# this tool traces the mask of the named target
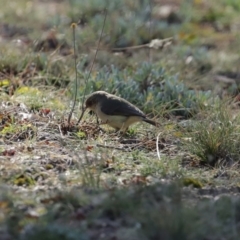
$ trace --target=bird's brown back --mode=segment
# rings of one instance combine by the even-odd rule
[[[144,113],[139,109],[135,106],[126,100],[122,98],[114,96],[115,95],[108,94],[106,99],[102,100],[101,109],[105,114],[112,115],[132,116],[135,116],[146,117]]]

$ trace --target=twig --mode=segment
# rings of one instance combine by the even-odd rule
[[[99,147],[111,149],[122,150],[126,151],[126,149],[122,147],[118,147],[105,145],[101,144],[98,144],[95,146]]]
[[[97,147],[99,147],[111,149],[119,150],[127,152],[129,152],[135,149],[137,147],[142,145],[139,144],[129,144],[122,146],[124,147],[119,147],[107,145],[100,144],[96,144]]]
[[[149,12],[149,25],[150,23],[149,28],[149,39],[152,39],[152,9],[151,0],[149,0],[149,9],[150,7]],[[148,53],[148,57],[150,63],[152,60],[151,53],[151,49],[149,46]]]
[[[119,51],[130,50],[135,49],[148,48],[152,49],[150,48],[155,48],[159,47],[157,45],[156,47],[152,44],[154,40],[157,41],[159,41],[159,43],[163,44],[165,43],[173,40],[173,37],[168,37],[170,38],[160,39],[155,39],[150,42],[150,43],[139,45],[127,47],[117,48],[113,48],[110,50],[115,51]],[[99,50],[103,50],[105,49],[101,49]]]
[[[86,109],[85,109],[84,105],[86,92],[87,86],[88,81],[94,65],[97,55],[97,54],[99,50],[100,42],[102,37],[105,24],[107,15],[107,11],[105,8],[104,13],[105,13],[104,20],[100,36],[98,42],[97,48],[95,53],[94,58],[91,65],[88,75],[85,82],[85,87],[83,95],[81,110],[82,108],[82,112],[78,121],[77,124],[79,124],[82,119],[83,116]]]
[[[78,83],[78,79],[77,81],[78,76],[77,67],[77,61],[76,57],[77,59],[76,52],[76,47],[75,38],[76,40],[75,33],[75,29],[77,25],[76,23],[73,23],[72,22],[71,27],[73,30],[73,39],[74,55],[74,59],[75,75],[75,91],[73,105],[69,114],[68,119],[68,123],[70,126],[70,121],[76,104],[77,95]]]
[[[61,136],[61,138],[63,138],[63,134],[61,128],[62,127],[58,124],[59,131]]]
[[[111,48],[112,51],[121,51],[135,49],[148,48],[149,46],[148,42],[147,44],[138,45],[134,46],[127,47],[117,48]]]
[[[161,158],[159,148],[159,137],[161,133],[161,131],[157,136],[156,147],[158,159],[161,160]]]

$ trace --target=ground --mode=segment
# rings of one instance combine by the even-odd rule
[[[130,239],[240,239],[240,233],[240,179],[239,166],[240,152],[239,85],[240,81],[239,62],[240,2],[232,0],[158,1],[114,0],[110,1],[96,0],[83,1],[45,0],[2,0],[0,15],[0,149],[0,239]],[[98,124],[95,115],[86,111],[78,123],[85,97],[96,90],[103,90],[122,97],[133,103],[158,123],[157,127],[144,123],[133,124],[125,135],[118,134],[110,127]]]

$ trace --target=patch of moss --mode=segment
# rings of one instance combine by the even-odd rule
[[[28,176],[25,174],[21,174],[17,176],[13,179],[13,184],[19,186],[31,186],[35,184],[35,182],[33,178],[29,176]]]
[[[200,180],[192,178],[183,178],[182,181],[183,185],[186,186],[191,186],[195,188],[202,188],[203,186],[203,184]]]

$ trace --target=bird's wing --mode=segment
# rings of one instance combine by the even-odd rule
[[[105,114],[110,115],[114,115],[131,116],[138,116],[145,117],[145,114],[140,110],[127,101],[123,101],[119,102],[118,100],[112,99],[108,99],[107,105],[106,103],[102,104],[101,109]]]

